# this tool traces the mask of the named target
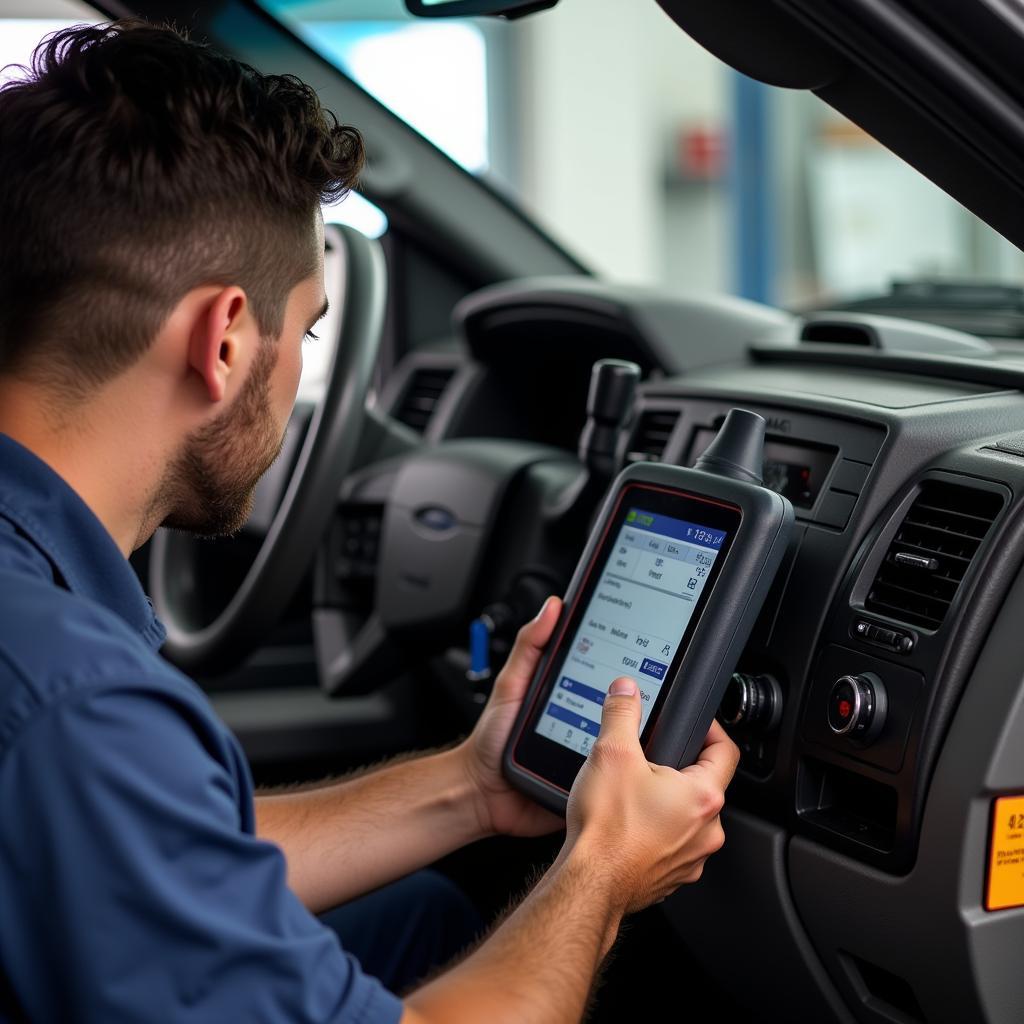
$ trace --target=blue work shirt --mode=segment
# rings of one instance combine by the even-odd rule
[[[96,516],[60,477],[26,449],[0,434],[0,1021],[146,1021],[275,1022],[338,1021],[380,1024],[399,1020],[402,1004],[341,950],[336,936],[313,917],[287,887],[285,859],[278,847],[255,837],[252,781],[240,744],[218,719],[198,686],[157,656],[165,635],[132,569]]]

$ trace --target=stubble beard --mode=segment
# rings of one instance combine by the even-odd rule
[[[270,380],[279,354],[277,345],[264,340],[259,347],[248,379],[233,406],[214,420],[191,434],[171,466],[161,488],[161,505],[169,510],[162,520],[164,526],[209,538],[229,536],[241,530],[252,510],[256,484],[279,455],[283,444],[283,435],[274,421],[270,404]]]

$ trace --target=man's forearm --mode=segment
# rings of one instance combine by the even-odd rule
[[[281,846],[288,861],[288,884],[313,912],[325,910],[403,876],[485,835],[474,792],[457,749],[391,764],[354,779],[312,790],[261,796],[256,799],[257,833]]]
[[[561,855],[539,884],[507,920],[468,959],[407,998],[403,1024],[477,1024],[485,1020],[490,1024],[567,1024],[580,1020],[600,962],[612,946],[623,914],[616,901],[616,882],[610,866],[601,864],[597,855],[580,845]]]

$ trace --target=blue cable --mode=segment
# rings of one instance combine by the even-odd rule
[[[467,675],[472,680],[481,680],[490,676],[490,651],[493,623],[489,616],[484,615],[473,620],[470,625],[469,647],[470,651],[470,667]]]

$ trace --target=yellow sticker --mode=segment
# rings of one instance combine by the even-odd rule
[[[1024,796],[996,798],[993,808],[986,906],[989,911],[1024,906]]]

